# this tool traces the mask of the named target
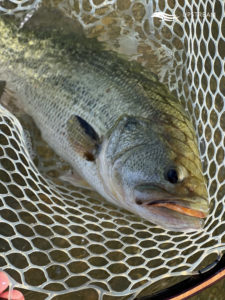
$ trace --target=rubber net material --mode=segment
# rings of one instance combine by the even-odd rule
[[[23,117],[24,128],[14,115],[1,106],[0,115],[0,268],[5,271],[22,287],[34,291],[44,292],[50,300],[58,295],[84,292],[84,299],[107,299],[107,295],[122,297],[138,295],[144,288],[159,283],[163,278],[164,284],[157,287],[159,289],[165,286],[165,279],[183,275],[189,275],[213,262],[225,250],[225,212],[224,208],[225,196],[225,106],[224,102],[225,90],[224,64],[225,48],[225,20],[224,1],[214,0],[165,1],[99,0],[53,0],[45,4],[60,8],[67,16],[79,20],[88,36],[96,36],[105,42],[109,48],[127,55],[127,59],[135,59],[158,74],[161,80],[167,84],[179,97],[192,117],[197,132],[204,172],[211,201],[211,211],[201,232],[185,234],[167,231],[145,221],[128,212],[112,206],[104,201],[97,193],[67,185],[58,179],[59,175],[69,169],[68,165],[57,157],[51,149],[41,139],[40,134],[29,117]],[[25,12],[24,18],[36,8],[40,1],[9,1],[0,1],[0,12],[14,14]]]

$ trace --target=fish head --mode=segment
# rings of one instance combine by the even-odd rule
[[[197,143],[194,132],[188,119],[175,126],[173,120],[169,122],[153,122],[141,117],[124,116],[119,119],[114,127],[109,133],[102,146],[98,161],[99,170],[106,192],[117,202],[119,201],[122,206],[132,211],[151,222],[170,230],[181,231],[196,231],[202,228],[204,223],[203,219],[207,217],[209,206],[207,190],[201,168],[201,163],[199,155]]]

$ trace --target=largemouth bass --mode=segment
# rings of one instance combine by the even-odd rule
[[[209,205],[206,187],[202,173],[195,132],[187,114],[179,102],[159,80],[156,76],[136,63],[129,62],[115,54],[105,50],[96,40],[86,39],[73,30],[74,24],[57,12],[49,10],[42,10],[19,31],[8,15],[0,18],[0,80],[6,81],[9,89],[14,91],[27,113],[32,116],[47,143],[76,170],[86,182],[109,201],[132,212],[153,223],[170,230],[181,231],[201,230],[209,210]]]

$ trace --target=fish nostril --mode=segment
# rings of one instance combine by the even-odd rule
[[[188,187],[189,192],[193,193],[194,192],[194,188],[192,187]]]
[[[143,202],[139,199],[137,199],[135,200],[136,204],[141,205],[142,205]]]

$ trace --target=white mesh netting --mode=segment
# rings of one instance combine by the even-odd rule
[[[0,12],[2,12],[6,14],[13,15],[20,12],[28,12],[36,8],[40,2],[40,0],[0,0]]]
[[[225,249],[225,213],[224,209],[225,193],[225,108],[224,100],[225,92],[224,60],[225,54],[225,32],[224,1],[196,0],[182,1],[162,0],[147,1],[117,0],[53,0],[43,4],[56,6],[69,16],[78,20],[83,26],[89,36],[96,36],[107,43],[108,47],[127,55],[129,59],[135,59],[149,67],[180,97],[192,116],[198,136],[204,171],[208,184],[208,189],[212,205],[210,214],[201,232],[185,234],[167,231],[142,220],[128,212],[116,208],[105,202],[97,193],[75,188],[61,183],[57,178],[60,173],[70,168],[55,155],[41,139],[38,131],[29,119],[26,123],[31,132],[32,145],[16,117],[1,106],[0,113],[0,268],[8,273],[21,287],[45,293],[45,298],[52,299],[56,296],[71,293],[68,299],[105,299],[109,296],[135,296],[146,287],[163,279],[179,275],[188,275],[214,261]],[[11,1],[0,1],[0,12],[13,14],[23,10],[27,13],[35,8],[40,1]],[[158,13],[160,12],[165,13],[164,20]],[[156,288],[164,287],[165,283]]]

